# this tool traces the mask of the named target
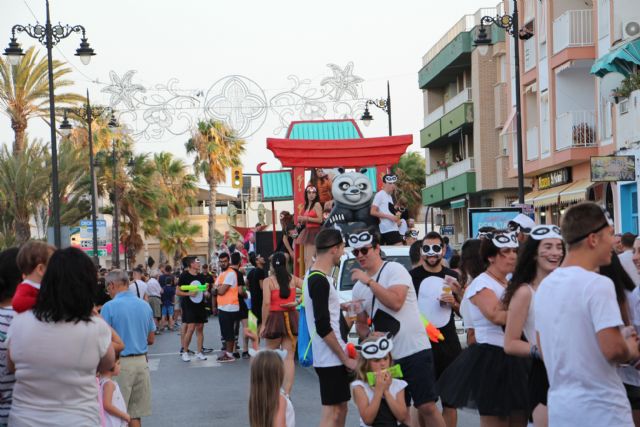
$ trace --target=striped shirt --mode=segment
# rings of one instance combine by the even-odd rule
[[[0,307],[0,425],[7,424],[9,412],[11,407],[13,387],[15,382],[14,374],[7,373],[7,332],[14,316],[15,312],[11,306]]]

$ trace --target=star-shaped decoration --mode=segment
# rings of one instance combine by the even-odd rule
[[[342,99],[345,93],[351,95],[352,99],[356,99],[359,97],[358,88],[358,84],[363,82],[365,80],[357,76],[353,75],[353,62],[349,62],[344,68],[344,69],[334,64],[326,64],[333,71],[333,76],[324,78],[320,83],[323,86],[327,85],[331,86],[334,93],[331,98],[337,101]]]
[[[103,88],[101,92],[110,93],[111,97],[109,103],[111,107],[115,107],[122,102],[130,110],[134,109],[134,104],[133,99],[135,96],[136,92],[145,92],[146,90],[143,85],[136,84],[132,84],[131,80],[136,71],[132,70],[129,70],[120,78],[114,71],[110,71],[109,75],[111,80],[111,84]]]

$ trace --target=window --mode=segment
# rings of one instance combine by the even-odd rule
[[[610,0],[598,0],[598,11],[597,9],[598,17],[598,38],[601,39],[609,35],[610,31]]]

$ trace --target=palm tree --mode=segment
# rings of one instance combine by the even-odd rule
[[[187,167],[182,160],[174,158],[172,154],[168,152],[162,152],[154,155],[153,160],[157,174],[158,183],[162,194],[162,201],[161,205],[168,210],[168,214],[172,216],[178,216],[183,214],[187,206],[193,205],[197,191],[197,178],[189,172]]]
[[[25,149],[26,142],[25,137],[28,120],[34,116],[47,117],[49,112],[48,69],[46,56],[41,57],[32,45],[27,51],[18,65],[12,66],[4,59],[0,57],[0,103],[4,108],[11,121],[11,125],[15,135],[13,153],[16,154]],[[71,93],[59,93],[61,88],[73,85],[71,80],[64,79],[64,76],[70,73],[71,69],[64,66],[63,62],[53,60],[53,68],[54,88],[58,92],[55,96],[56,105],[72,104],[84,100],[82,96]]]
[[[193,165],[196,175],[203,174],[210,190],[209,198],[208,235],[208,245],[209,259],[213,258],[215,250],[215,214],[217,190],[217,185],[226,179],[226,169],[242,165],[240,157],[245,151],[245,141],[237,137],[235,131],[223,122],[214,120],[199,122],[197,128],[192,132],[192,136],[185,145],[188,154],[195,154]]]
[[[201,232],[201,227],[190,223],[188,219],[174,218],[163,223],[159,237],[161,250],[173,256],[174,265],[178,263],[180,259],[188,254],[189,249],[193,247],[195,243],[193,238]]]
[[[410,215],[415,218],[421,205],[421,190],[424,186],[425,182],[425,159],[419,152],[410,152],[403,155],[399,160],[398,164],[392,167],[392,172],[398,176],[397,188],[398,194],[407,198]]]

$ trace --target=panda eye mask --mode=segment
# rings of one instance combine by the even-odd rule
[[[372,244],[373,236],[367,231],[363,232],[349,235],[347,241],[348,239],[349,246],[355,249],[359,249],[366,246]]]
[[[512,232],[512,233],[497,234],[492,237],[492,241],[495,246],[499,248],[517,248],[519,247],[517,238],[516,233]]]
[[[386,183],[392,184],[397,182],[397,178],[398,179],[396,175],[387,175],[383,178],[383,182]]]
[[[431,245],[426,244],[421,247],[421,254],[424,256],[432,257],[441,255],[443,249],[441,245],[437,244]]]

